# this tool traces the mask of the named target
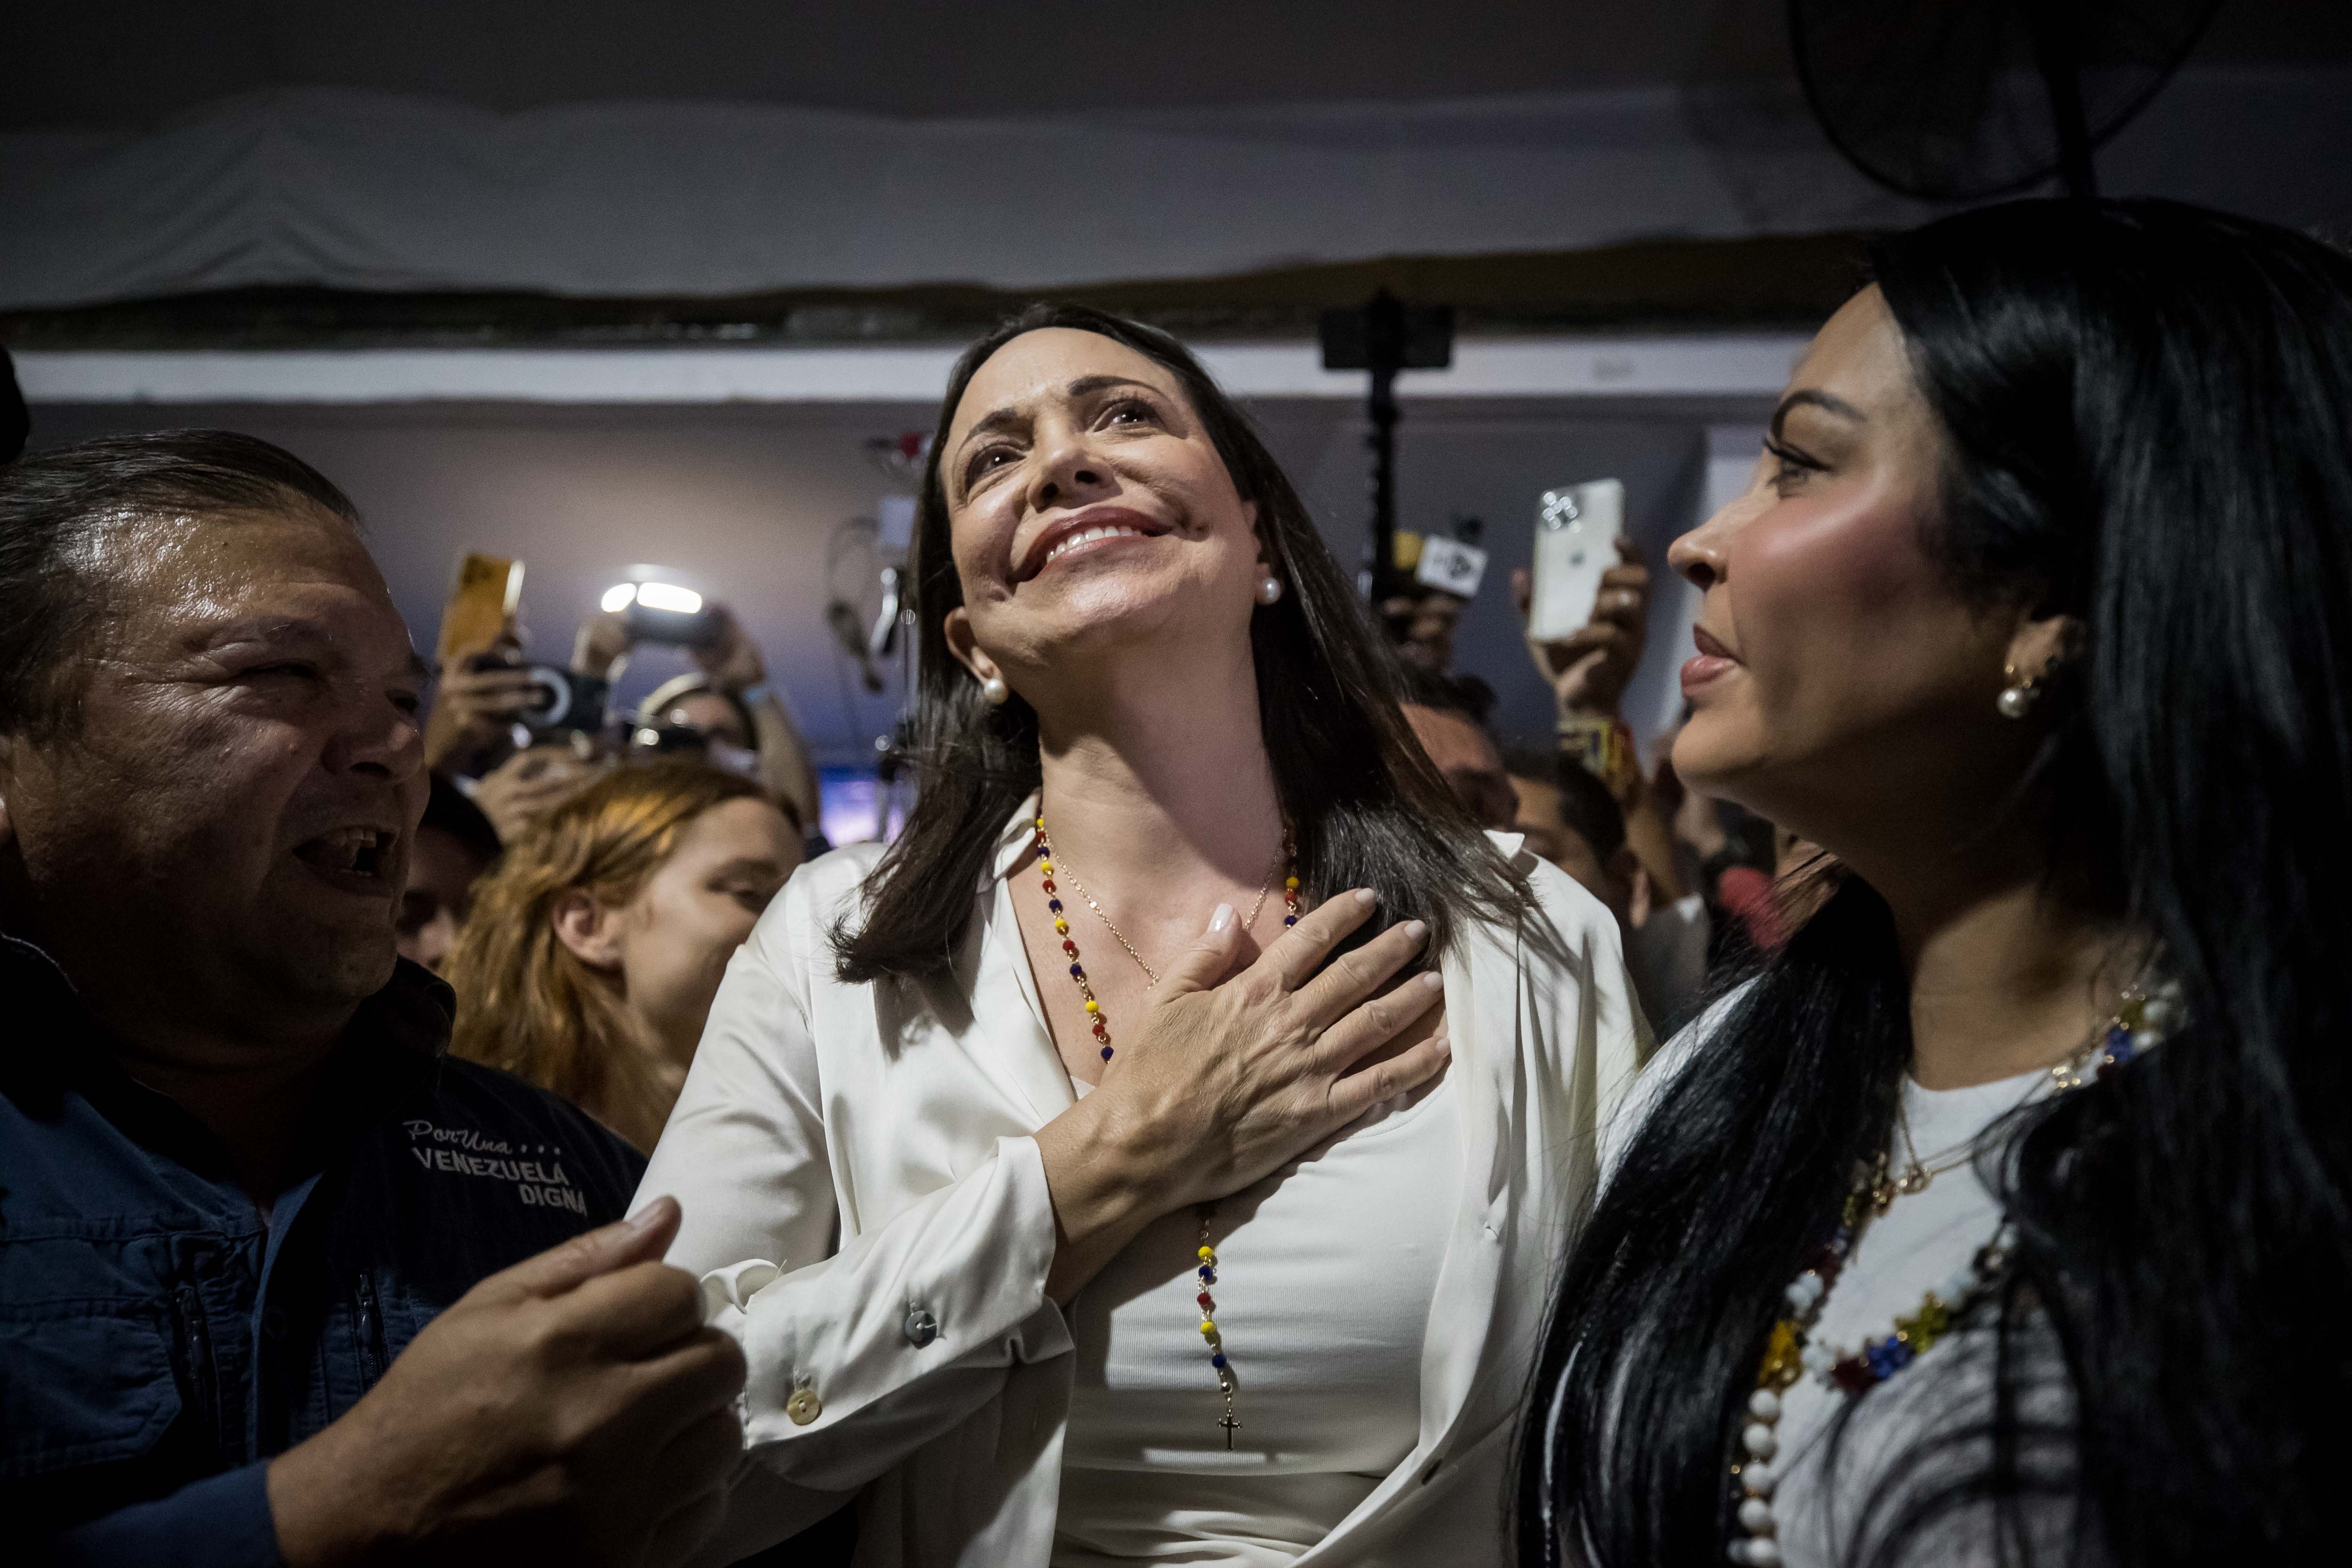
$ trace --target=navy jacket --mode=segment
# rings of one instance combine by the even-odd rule
[[[0,1515],[16,1542],[44,1542],[54,1561],[206,1568],[279,1563],[263,1479],[265,1461],[346,1413],[425,1323],[482,1278],[623,1214],[646,1163],[577,1108],[503,1073],[446,1057],[453,998],[437,979],[407,963],[354,1019],[297,1168],[307,1173],[263,1217],[236,1184],[220,1144],[176,1103],[131,1081],[60,973],[37,948],[0,937]]]

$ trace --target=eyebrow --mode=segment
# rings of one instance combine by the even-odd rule
[[[1772,438],[1780,440],[1786,417],[1797,407],[1809,405],[1856,423],[1866,422],[1864,414],[1852,405],[1830,393],[1808,388],[1790,393],[1780,401],[1770,420],[1769,432]]]
[[[1080,377],[1066,385],[1065,395],[1073,399],[1081,398],[1114,387],[1132,387],[1165,397],[1165,391],[1130,377],[1104,374]],[[959,443],[958,451],[961,450],[981,435],[1020,426],[1025,418],[1015,407],[1008,405],[994,410],[976,423]]]
[[[778,875],[782,873],[782,868],[780,861],[768,857],[738,857],[714,868],[709,875],[713,879],[735,875],[752,874]]]
[[[321,622],[301,617],[275,617],[223,623],[211,628],[199,646],[207,651],[242,642],[278,643],[324,648],[347,661],[348,656],[341,645]],[[404,672],[421,685],[429,682],[435,674],[434,666],[412,644],[404,665]]]

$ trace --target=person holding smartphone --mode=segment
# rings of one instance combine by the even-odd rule
[[[730,609],[715,603],[700,612],[709,629],[708,640],[684,644],[698,670],[661,686],[643,705],[639,716],[641,727],[690,731],[702,738],[707,759],[716,765],[756,776],[804,835],[816,829],[822,803],[808,748],[783,700],[768,680],[761,651]],[[599,611],[582,623],[575,637],[573,668],[610,679],[644,637],[625,612]]]
[[[636,1202],[677,1196],[688,1218],[668,1258],[701,1277],[721,1326],[747,1348],[746,1468],[721,1541],[748,1552],[856,1491],[863,1530],[908,1568],[971,1563],[1065,1568],[1131,1561],[1504,1563],[1503,1481],[1517,1391],[1560,1239],[1581,1222],[1599,1127],[1630,1081],[1644,1044],[1607,912],[1561,873],[1475,825],[1420,751],[1399,710],[1391,666],[1296,492],[1240,412],[1180,343],[1160,331],[1077,307],[1036,307],[968,349],[951,377],[924,479],[911,561],[919,629],[908,756],[923,784],[899,838],[829,854],[797,872],[736,956]]]

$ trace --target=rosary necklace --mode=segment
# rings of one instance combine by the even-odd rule
[[[1227,1450],[1232,1451],[1240,1425],[1234,1411],[1235,1382],[1213,1314],[1216,1305],[1211,1289],[1217,1280],[1217,1258],[1211,1236],[1216,1204],[1201,1204],[1196,1210],[1200,1224],[1196,1273],[1201,1288],[1196,1299],[1202,1316],[1199,1327],[1223,1398],[1224,1411],[1217,1425],[1224,1431]],[[1088,980],[1059,898],[1053,850],[1042,810],[1034,819],[1034,846],[1054,930],[1069,962],[1069,973],[1081,993],[1084,1010],[1102,1060],[1109,1063],[1114,1054],[1108,1026]],[[1295,840],[1286,826],[1280,856],[1285,868],[1285,928],[1296,925],[1301,910]],[[1096,912],[1155,985],[1158,977],[1097,906]],[[1262,887],[1258,902],[1262,906],[1267,889]],[[1255,906],[1245,930],[1259,911]]]
[[[1734,1449],[1730,1473],[1738,1533],[1727,1548],[1728,1562],[1755,1568],[1779,1568],[1782,1562],[1773,1500],[1781,1473],[1776,1464],[1784,1392],[1806,1376],[1852,1399],[1895,1376],[1990,1300],[2009,1263],[2015,1243],[2015,1226],[2006,1220],[1961,1268],[1923,1296],[1916,1310],[1895,1318],[1890,1333],[1847,1352],[1812,1337],[1832,1288],[1868,1223],[1885,1213],[1896,1197],[1924,1191],[1937,1174],[1967,1162],[1978,1146],[1972,1139],[1956,1157],[1922,1163],[1903,1117],[1900,1129],[1910,1156],[1902,1176],[1890,1180],[1888,1152],[1863,1168],[1835,1230],[1816,1258],[1785,1289],[1782,1316],[1773,1324]],[[2182,1016],[2179,988],[2172,984],[2126,986],[2119,1010],[2082,1047],[2048,1073],[2047,1084],[2059,1092],[2070,1091],[2119,1068],[2160,1043]]]
[[[1160,977],[1077,879],[1066,859],[1060,861],[1060,873],[1147,977],[1149,986],[1155,988]],[[1286,827],[1281,847],[1277,850],[1241,929],[1244,931],[1252,930],[1271,889],[1274,874],[1293,858],[1289,835]],[[1038,839],[1044,857],[1050,860],[1056,858],[1044,832],[1040,816]]]

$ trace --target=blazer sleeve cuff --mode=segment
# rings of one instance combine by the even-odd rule
[[[746,1442],[772,1470],[803,1486],[840,1491],[863,1485],[999,1394],[1012,1369],[1071,1352],[1068,1326],[1045,1289],[1058,1243],[1039,1146],[1032,1137],[999,1139],[994,1157],[964,1179],[939,1191],[824,1261],[789,1272],[758,1260],[712,1271],[702,1279],[712,1322],[742,1342],[749,1369],[743,1407]]]

